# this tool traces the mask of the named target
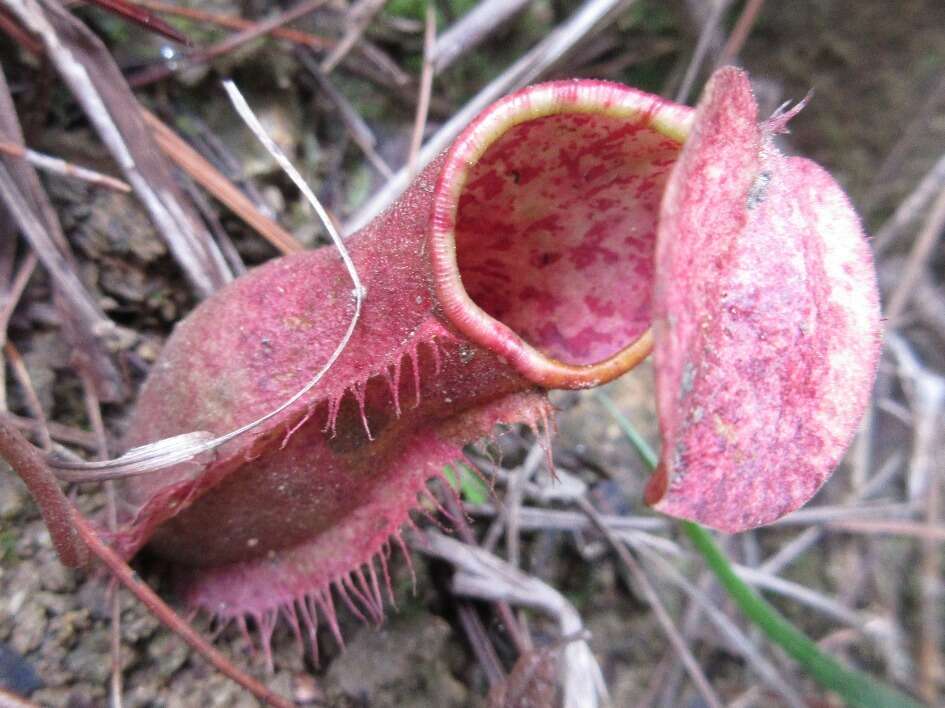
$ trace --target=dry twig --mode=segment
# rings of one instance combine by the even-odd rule
[[[35,167],[52,173],[85,181],[93,185],[107,188],[126,193],[132,190],[127,183],[107,175],[68,162],[64,160],[35,151],[7,141],[0,141],[0,153],[24,159]]]
[[[346,19],[348,26],[343,37],[322,62],[320,68],[326,74],[330,74],[334,69],[352,49],[364,33],[376,14],[380,11],[387,0],[356,0],[348,11]]]
[[[301,49],[296,52],[296,56],[311,75],[324,95],[336,106],[343,121],[353,140],[364,153],[369,160],[385,179],[389,179],[393,174],[389,166],[377,152],[377,139],[371,129],[354,107],[336,87],[322,69],[316,59],[307,50]]]
[[[713,43],[718,43],[720,38],[719,28],[721,20],[729,6],[731,0],[712,0],[712,5],[708,12],[699,35],[697,43],[681,84],[674,99],[678,103],[685,103],[688,99],[707,54]]]

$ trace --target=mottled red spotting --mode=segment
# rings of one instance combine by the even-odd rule
[[[473,167],[460,200],[455,231],[457,259],[464,286],[474,302],[543,353],[570,364],[591,364],[607,358],[637,339],[649,326],[657,208],[668,172],[681,147],[649,126],[646,115],[633,119],[565,112],[523,123],[496,140]]]
[[[863,413],[875,371],[880,341],[878,296],[871,255],[858,220],[843,191],[825,171],[807,160],[783,157],[757,119],[757,110],[747,77],[737,69],[723,69],[714,75],[698,108],[693,131],[667,185],[659,222],[654,303],[654,350],[662,450],[660,466],[647,491],[647,500],[661,511],[732,533],[768,523],[808,502],[837,465]]]

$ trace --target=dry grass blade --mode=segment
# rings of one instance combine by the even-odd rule
[[[916,538],[931,542],[940,543],[945,542],[945,526],[941,525],[931,526],[924,523],[907,521],[867,520],[857,520],[852,519],[831,521],[827,523],[828,528],[839,531],[854,533],[874,535],[898,535]]]
[[[806,703],[780,674],[778,670],[759,650],[743,631],[715,605],[706,593],[696,587],[675,568],[646,545],[633,543],[633,547],[650,561],[658,571],[672,583],[687,593],[726,639],[752,665],[759,677],[782,697],[787,705],[797,708],[802,708]]]
[[[608,542],[633,580],[635,585],[643,595],[652,610],[671,645],[677,653],[699,693],[708,706],[721,708],[723,704],[712,688],[702,669],[684,640],[642,567],[637,562],[608,526],[599,513],[586,498],[579,498],[577,504]]]
[[[141,87],[164,79],[176,73],[210,61],[215,58],[231,52],[247,43],[265,36],[273,31],[310,13],[325,4],[328,0],[307,0],[284,12],[280,13],[269,19],[256,23],[229,36],[209,47],[189,54],[182,59],[171,63],[163,63],[141,71],[130,78],[128,83],[135,87]]]
[[[816,544],[823,537],[824,527],[811,525],[759,565],[759,570],[774,575],[781,573],[788,565]],[[883,489],[894,477],[900,473],[904,456],[897,451],[888,458],[877,473],[864,485],[847,498],[845,506],[856,508],[864,500]]]
[[[486,107],[500,97],[537,79],[576,45],[585,39],[618,10],[633,4],[636,0],[587,0],[574,14],[479,92],[430,138],[419,153],[417,169],[421,170],[437,155],[444,150],[468,123]],[[406,165],[345,224],[345,233],[351,233],[360,228],[393,202],[409,186],[410,174]]]
[[[98,444],[93,433],[52,421],[48,421],[48,432],[54,441],[82,448],[94,452]],[[0,417],[19,430],[37,440],[41,440],[43,435],[43,427],[35,420],[6,412],[0,413]]]
[[[126,395],[124,382],[113,362],[106,341],[117,333],[117,329],[112,321],[105,316],[95,299],[78,277],[77,268],[57,215],[32,164],[19,159],[0,157],[0,204],[5,204],[6,211],[49,273],[55,286],[55,304],[60,313],[64,336],[94,374],[98,396],[105,401],[121,401]],[[23,148],[23,134],[5,78],[0,68],[0,139],[7,143]],[[11,312],[5,308],[2,316],[3,332]],[[19,286],[26,287],[25,279]]]
[[[52,439],[49,432],[45,413],[34,388],[26,365],[18,351],[11,342],[6,342],[3,347],[3,352],[12,371],[22,390],[26,405],[37,425],[38,433],[42,448],[48,452],[53,448]]]
[[[85,352],[89,364],[95,367],[100,396],[107,400],[119,400],[124,397],[124,387],[117,370],[105,353],[102,339],[116,330],[114,324],[105,317],[51,237],[39,218],[28,206],[28,199],[20,189],[5,165],[0,160],[0,199],[28,241],[39,255],[40,260],[51,274],[58,293],[57,301],[65,316],[66,336],[81,351]]]
[[[232,211],[283,254],[301,251],[303,247],[290,233],[260,211],[231,181],[159,119],[149,112],[142,110],[144,119],[152,130],[158,145],[172,160],[194,180]]]
[[[348,27],[343,37],[322,62],[320,68],[326,74],[330,74],[334,69],[352,49],[364,33],[376,14],[383,8],[387,0],[356,0],[347,13]]]
[[[929,86],[921,105],[911,110],[909,123],[901,133],[899,138],[885,159],[874,174],[868,191],[863,201],[869,211],[890,187],[895,177],[905,164],[910,151],[914,150],[922,135],[926,133],[932,120],[945,97],[945,75],[938,71],[933,76],[938,77],[933,86]]]
[[[4,292],[0,292],[0,347],[6,343],[9,321],[37,265],[38,260],[34,252],[30,252],[26,257],[18,272]],[[5,392],[0,391],[0,408],[6,409],[5,400]],[[2,374],[0,374],[0,381],[2,381]],[[10,234],[11,243],[14,243]]]
[[[717,60],[717,66],[722,66],[732,63],[738,55],[747,39],[764,3],[764,0],[747,0],[739,17],[730,35]]]
[[[457,610],[460,621],[476,657],[485,674],[490,687],[498,685],[505,680],[505,673],[494,647],[488,637],[482,622],[471,603],[462,600],[458,605]]]
[[[527,575],[480,548],[459,542],[433,531],[411,534],[412,544],[419,551],[448,561],[458,568],[453,580],[454,592],[491,601],[503,601],[538,609],[555,617],[559,624],[562,637],[579,637],[583,632],[583,624],[577,611],[560,593],[536,578]],[[606,693],[600,668],[585,640],[577,640],[569,643],[563,650],[564,676],[563,683],[565,708],[594,708],[602,700],[606,702]]]
[[[431,61],[437,74],[442,73],[458,59],[477,46],[494,32],[528,5],[531,0],[483,0],[445,31],[439,38]]]
[[[905,266],[899,277],[895,289],[889,298],[885,313],[892,326],[896,325],[898,319],[903,313],[928,262],[945,227],[945,188],[943,188],[936,199],[911,249]]]
[[[722,19],[730,3],[730,0],[713,0],[712,6],[709,10],[704,22],[692,57],[687,67],[684,77],[675,97],[676,103],[685,103],[688,99],[697,77],[711,46],[719,42],[720,36],[719,27]]]
[[[943,154],[923,177],[912,191],[907,198],[903,199],[893,213],[876,233],[873,242],[875,252],[879,255],[886,252],[890,246],[918,217],[939,191],[945,188],[945,154]]]
[[[307,50],[297,50],[296,56],[311,75],[324,95],[335,105],[351,137],[376,169],[388,180],[393,174],[390,168],[376,150],[377,140],[371,129],[354,107],[334,85],[331,80],[320,67],[317,61]]]
[[[122,700],[123,688],[121,658],[121,598],[117,586],[110,588],[111,596],[109,600],[111,616],[110,640],[111,644],[111,663],[110,704],[111,708],[122,708]],[[110,456],[100,404],[95,395],[91,379],[86,372],[80,371],[88,419],[97,441],[97,458],[106,459]],[[118,525],[114,482],[105,482],[107,524],[109,532],[116,532]]]
[[[890,340],[890,346],[896,352],[901,377],[909,392],[915,419],[909,475],[913,495],[924,499],[925,523],[929,529],[937,528],[942,519],[942,482],[938,463],[945,439],[941,422],[945,416],[945,378],[924,368],[904,340],[894,335]],[[939,688],[945,684],[945,661],[942,656],[943,624],[943,601],[945,597],[942,581],[942,558],[940,541],[932,538],[923,538],[921,546],[921,576],[920,586],[921,638],[919,654],[919,693],[931,706],[940,703]]]
[[[62,159],[43,154],[7,141],[1,141],[0,146],[0,153],[24,159],[35,167],[52,173],[85,181],[96,186],[104,187],[126,193],[131,191],[130,186],[125,182],[101,173],[68,162]]]
[[[258,23],[241,17],[236,17],[207,11],[193,7],[188,7],[152,0],[136,0],[136,4],[158,13],[173,15],[198,22],[235,30],[253,29]],[[283,27],[276,27],[271,32],[272,36],[315,49],[320,50],[331,48],[337,44],[336,40],[307,33]]]
[[[60,6],[50,2],[42,5],[36,0],[6,0],[8,6],[23,24],[42,39],[47,55],[71,90],[136,194],[197,292],[204,296],[209,295],[231,279],[231,274],[218,248],[182,194],[141,117],[139,106],[110,54],[101,41],[83,24]]]

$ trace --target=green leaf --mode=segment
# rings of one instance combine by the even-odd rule
[[[459,491],[464,501],[473,504],[482,504],[488,501],[490,494],[489,488],[475,472],[465,465],[457,464],[460,473],[458,482],[453,466],[445,466],[443,472],[448,482],[455,490]]]

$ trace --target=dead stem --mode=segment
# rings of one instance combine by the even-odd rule
[[[691,93],[697,77],[711,47],[721,43],[720,24],[722,19],[730,4],[731,0],[712,0],[711,5],[707,12],[692,56],[675,97],[676,103],[686,103]]]
[[[554,617],[558,621],[561,637],[582,636],[584,629],[580,616],[571,604],[558,592],[535,577],[527,575],[478,547],[465,544],[433,531],[410,534],[411,543],[416,550],[447,560],[458,568],[453,580],[453,592],[489,601],[511,603],[535,608]],[[564,646],[564,674],[563,683],[565,708],[595,708],[601,703],[609,703],[600,668],[585,640],[578,639]]]
[[[783,545],[772,555],[759,565],[759,570],[776,575],[780,573],[791,563],[816,544],[823,536],[825,529],[821,526],[811,525],[789,542]],[[892,453],[874,476],[845,499],[844,507],[855,508],[864,501],[880,491],[895,477],[902,473],[903,455],[897,451]]]
[[[80,447],[94,452],[97,448],[97,442],[93,434],[80,429],[53,421],[48,421],[45,427],[54,441]],[[15,428],[33,437],[38,441],[42,440],[44,426],[40,422],[33,419],[16,415],[8,412],[0,412],[0,417],[4,418]]]
[[[945,526],[938,525],[932,526],[921,522],[876,520],[868,519],[848,519],[827,522],[827,527],[833,530],[860,534],[899,535],[917,538],[929,542],[941,543],[945,541]]]
[[[893,213],[876,232],[873,242],[875,252],[878,256],[887,252],[889,248],[895,241],[919,216],[938,193],[945,188],[945,153],[938,158],[933,166],[922,178],[906,198],[901,201]]]
[[[371,163],[385,179],[389,179],[393,174],[389,166],[377,152],[377,140],[371,128],[361,116],[354,107],[334,85],[330,79],[321,68],[314,56],[308,51],[304,49],[298,49],[296,55],[302,65],[311,75],[324,95],[336,106],[349,134]]]
[[[440,483],[438,487],[439,495],[452,523],[463,543],[473,546],[477,546],[475,536],[466,519],[461,505],[452,489],[448,488],[445,483]],[[509,636],[521,656],[532,648],[531,639],[520,625],[508,603],[500,600],[496,605],[496,612],[503,623]]]
[[[259,23],[237,16],[232,16],[206,11],[199,8],[188,7],[154,0],[136,0],[136,4],[159,13],[173,15],[197,22],[216,25],[227,29],[242,30],[252,29]],[[335,46],[337,42],[333,39],[310,34],[289,28],[283,27],[276,27],[271,32],[272,36],[281,39],[318,50],[324,50]]]
[[[436,34],[436,17],[432,2],[428,1],[426,9],[423,51],[423,64],[421,74],[419,92],[407,163],[407,171],[411,182],[418,172],[418,159],[428,116],[434,76],[434,62],[437,43]]]
[[[485,674],[490,688],[500,684],[505,680],[505,673],[494,647],[489,639],[487,632],[472,603],[460,599],[457,603],[457,612],[462,626],[477,659]]]
[[[85,181],[93,185],[107,188],[126,193],[131,191],[130,186],[125,182],[101,173],[79,166],[58,158],[43,154],[7,141],[0,141],[0,152],[15,157],[25,159],[35,167],[56,174]]]
[[[361,37],[374,17],[384,6],[387,0],[356,0],[348,10],[346,18],[348,26],[342,38],[321,63],[320,68],[324,74],[330,74],[351,50]]]
[[[729,36],[716,62],[717,67],[725,66],[733,62],[739,54],[753,27],[765,0],[747,0],[738,19]]]
[[[190,44],[189,40],[180,32],[136,3],[129,2],[129,0],[88,0],[103,9],[140,26],[149,31],[157,33],[176,42],[186,45]]]
[[[121,635],[121,599],[118,586],[110,587],[110,596],[111,630],[110,635],[111,657],[110,708],[122,708]],[[109,450],[99,402],[95,394],[91,379],[87,372],[81,369],[79,372],[82,383],[87,415],[97,442],[97,457],[101,460],[109,459]],[[107,480],[104,484],[106,499],[106,515],[108,530],[113,533],[118,529],[117,510],[114,483]]]
[[[62,329],[67,341],[94,369],[98,397],[108,401],[122,400],[126,394],[124,382],[112,360],[107,343],[117,332],[116,326],[102,311],[98,303],[78,276],[76,264],[56,213],[33,166],[26,161],[0,157],[0,204],[4,205],[12,223],[17,227],[51,276],[56,294],[54,300],[57,310],[61,313]],[[4,142],[23,147],[24,137],[5,77],[0,66],[0,137]]]
[[[683,639],[655,589],[650,582],[644,570],[612,532],[599,513],[586,498],[581,497],[575,500],[577,505],[609,543],[623,565],[629,572],[635,586],[641,593],[653,611],[667,638],[678,654],[695,686],[706,703],[712,707],[721,708],[722,704],[686,643]]]
[[[910,151],[914,149],[920,137],[929,130],[929,126],[940,104],[945,98],[945,75],[935,73],[938,78],[934,85],[929,87],[922,104],[910,111],[910,119],[908,125],[899,133],[900,137],[874,174],[863,201],[864,211],[868,213],[886,193],[894,179],[905,163]]]
[[[697,606],[741,655],[753,666],[759,677],[782,697],[789,706],[801,708],[807,704],[781,675],[775,665],[765,658],[749,637],[730,619],[716,605],[705,591],[694,585],[674,567],[663,558],[645,545],[633,543],[634,549],[652,563],[659,573],[685,592]]]
[[[3,294],[0,300],[0,346],[6,343],[9,321],[23,293],[30,278],[35,270],[38,260],[34,252],[29,252],[25,258],[22,264],[14,277],[12,282]],[[4,393],[0,391],[0,401],[4,401]],[[5,404],[0,407],[6,409]]]
[[[42,448],[47,452],[51,451],[53,446],[44,410],[34,388],[26,366],[18,351],[9,340],[3,347],[3,352],[12,371],[23,392],[26,404],[36,423]]]
[[[945,187],[939,193],[917,237],[913,243],[906,264],[898,278],[895,289],[889,297],[885,314],[891,326],[895,326],[910,300],[916,285],[926,267],[945,226]]]

